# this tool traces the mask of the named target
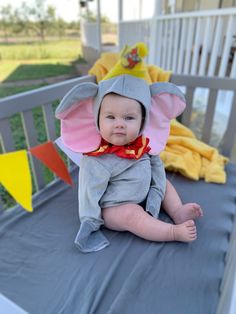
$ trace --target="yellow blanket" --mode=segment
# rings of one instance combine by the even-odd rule
[[[95,75],[98,82],[103,79],[108,72],[112,69],[117,62],[119,58],[119,54],[117,53],[116,53],[107,52],[102,54],[101,58],[98,59],[88,73],[91,75]],[[146,65],[147,67],[148,72],[150,80],[153,83],[158,81],[160,82],[164,82],[169,81],[171,75],[171,71],[165,71],[162,69],[158,67],[151,65]]]
[[[226,183],[226,174],[224,170],[224,165],[228,162],[228,158],[223,156],[218,153],[217,149],[206,144],[196,138],[192,131],[175,120],[171,120],[171,126],[170,133],[165,150],[160,155],[164,163],[167,170],[179,172],[183,175],[194,180],[199,180],[200,178],[204,178],[206,182],[222,183]]]
[[[191,130],[174,120],[171,123],[170,133],[165,150],[161,153],[161,157],[167,170],[178,172],[187,177],[194,180],[199,180],[200,178],[204,178],[206,182],[222,183],[226,183],[226,175],[224,167],[228,160],[227,158],[219,154],[216,149],[204,143],[197,139]],[[98,82],[103,78],[116,63],[118,60],[119,55],[116,53],[111,53],[107,52],[102,55],[101,58],[96,61],[93,67],[89,70],[89,74],[96,76]],[[171,73],[155,66],[147,66],[148,72],[151,82],[162,82],[169,81]]]

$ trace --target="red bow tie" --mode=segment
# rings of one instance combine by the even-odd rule
[[[87,153],[85,153],[85,155],[92,156],[98,156],[109,153],[111,154],[115,154],[120,157],[124,158],[133,159],[137,159],[141,158],[144,154],[149,152],[151,148],[148,146],[149,142],[149,139],[143,136],[139,136],[136,140],[129,144],[123,146],[119,146],[113,145],[107,142],[103,139],[101,141],[100,147],[95,151]]]

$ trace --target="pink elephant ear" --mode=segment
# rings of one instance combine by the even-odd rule
[[[93,83],[82,83],[75,87],[64,97],[56,111],[56,117],[61,120],[61,140],[64,145],[71,150],[75,152],[81,152],[81,153],[93,151],[99,147],[101,141],[101,137],[96,127],[93,110],[94,100],[97,93],[97,85]]]
[[[177,87],[173,88],[173,84],[167,83],[162,83],[161,88],[157,89],[155,94],[155,87],[154,90],[151,86],[152,100],[151,108],[149,114],[149,120],[144,130],[144,135],[150,139],[150,144],[151,149],[150,154],[157,155],[164,150],[169,135],[170,129],[170,121],[174,118],[181,114],[185,108],[186,103],[183,95]],[[163,84],[168,84],[166,86]]]

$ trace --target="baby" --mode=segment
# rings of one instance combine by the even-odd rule
[[[85,152],[80,163],[79,184],[79,213],[81,224],[80,229],[74,241],[81,251],[88,252],[97,251],[107,246],[109,242],[100,230],[102,225],[112,230],[121,231],[128,231],[144,239],[152,241],[175,241],[190,242],[196,239],[197,233],[194,220],[203,215],[202,211],[199,205],[195,203],[189,203],[183,205],[174,187],[166,178],[164,167],[158,155],[151,154],[151,147],[152,143],[146,135],[147,124],[154,118],[150,115],[153,100],[152,94],[162,95],[167,91],[171,97],[176,95],[181,98],[181,93],[175,85],[168,83],[154,85],[150,94],[150,87],[141,79],[135,78],[128,75],[124,75],[101,82],[95,93],[91,90],[95,87],[87,86],[87,92],[84,85],[70,93],[74,98],[76,93],[84,93],[84,97],[91,99],[91,95],[94,94],[93,113],[97,130],[101,139],[100,147],[92,151]],[[67,118],[73,115],[73,107],[67,99],[58,108],[58,115],[67,110]],[[173,220],[175,224],[164,222],[158,219],[159,211],[161,206]],[[59,116],[65,120],[66,114]],[[73,130],[77,127],[74,123]]]
[[[131,203],[123,204],[116,206],[102,208],[102,216],[106,227],[113,230],[122,231],[129,231],[145,239],[153,241],[180,241],[187,242],[195,240],[197,236],[196,228],[193,219],[202,215],[201,207],[197,204],[193,203],[183,205],[180,200],[176,191],[168,180],[166,182],[167,186],[165,192],[165,185],[161,194],[163,199],[163,207],[176,224],[165,223],[149,215],[139,204]],[[135,100],[115,94],[108,94],[103,99],[100,110],[99,119],[99,127],[102,138],[112,145],[119,146],[124,146],[136,140],[142,128],[143,121],[141,104]],[[143,159],[143,176],[140,176],[136,194],[142,193],[140,188],[146,179],[149,184],[150,178],[149,179],[151,164],[150,158],[157,158],[157,162],[160,174],[160,179],[164,181],[164,168],[159,157],[151,157],[147,155]]]

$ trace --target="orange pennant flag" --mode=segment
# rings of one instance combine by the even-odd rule
[[[31,177],[28,158],[26,149],[21,151],[13,152],[0,155],[0,182],[18,203],[28,211],[33,212],[32,203],[32,188]]]
[[[48,142],[29,149],[30,153],[37,158],[50,169],[58,176],[67,183],[71,185],[73,185],[73,183],[70,175],[64,162],[56,149],[51,141]]]

